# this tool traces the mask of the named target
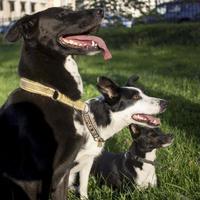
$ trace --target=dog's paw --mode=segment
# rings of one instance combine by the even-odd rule
[[[88,197],[88,195],[87,194],[83,195],[83,193],[80,197],[81,200],[89,200]]]

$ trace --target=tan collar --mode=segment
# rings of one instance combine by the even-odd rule
[[[87,104],[86,103],[79,100],[75,101],[71,100],[70,98],[59,92],[59,91],[52,88],[46,86],[37,82],[35,82],[25,78],[21,78],[20,81],[20,86],[22,89],[31,93],[37,94],[48,97],[55,101],[65,104],[72,107],[77,110],[82,111],[82,116],[88,129],[96,142],[98,147],[102,147],[103,143],[105,142],[100,136],[97,128],[96,123],[90,115],[89,108]]]
[[[37,94],[48,97],[55,101],[57,101],[61,103],[65,104],[74,108],[75,109],[82,111],[84,111],[86,105],[85,102],[83,102],[79,100],[75,101],[71,99],[65,95],[61,93],[57,90],[50,87],[48,87],[44,85],[25,78],[21,78],[20,81],[20,86],[22,89],[32,93]]]

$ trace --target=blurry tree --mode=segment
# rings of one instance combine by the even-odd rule
[[[149,4],[149,0],[109,0],[77,0],[76,2],[77,6],[79,9],[84,8],[93,8],[100,7],[104,8],[107,13],[115,15],[131,16],[133,14],[134,10],[137,10],[143,14],[144,14],[144,10],[147,11],[149,7],[148,2]]]

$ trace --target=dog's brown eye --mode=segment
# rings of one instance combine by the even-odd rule
[[[135,95],[131,98],[134,100],[138,100],[142,98],[138,95]]]

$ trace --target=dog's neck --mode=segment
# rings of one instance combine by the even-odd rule
[[[132,146],[129,150],[129,151],[125,153],[127,155],[125,156],[127,160],[132,163],[132,165],[137,167],[140,166],[141,168],[141,164],[145,163],[143,161],[143,160],[144,159],[151,162],[154,162],[156,158],[156,149],[153,149],[153,150],[149,152],[145,152],[138,146],[137,142],[134,142]],[[142,158],[142,159],[136,159],[138,158]]]
[[[24,77],[48,86],[58,90],[62,93],[74,100],[80,99],[81,95],[81,93],[79,89],[76,81],[69,71],[66,70],[65,61],[66,63],[66,57],[56,54],[46,54],[41,47],[41,49],[38,47],[33,47],[25,46],[24,44],[22,51],[22,56],[20,60],[19,67],[19,73],[20,77]]]
[[[120,120],[120,114],[117,114],[113,112],[110,110],[108,105],[104,102],[103,98],[99,97],[96,99],[90,100],[89,102],[90,106],[90,110],[94,117],[94,119],[97,125],[97,127],[99,131],[99,135],[105,140],[109,139],[111,137],[115,134],[122,130],[122,129],[128,125],[124,120]]]

